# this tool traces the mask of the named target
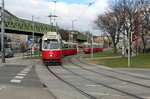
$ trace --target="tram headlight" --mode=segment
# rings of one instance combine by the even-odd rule
[[[51,58],[53,55],[50,55]]]

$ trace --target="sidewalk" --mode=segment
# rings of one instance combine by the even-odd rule
[[[122,56],[112,56],[108,57],[103,57],[93,58],[94,59],[108,59],[121,58],[125,58]],[[83,59],[88,60],[92,59],[92,58],[85,58]],[[129,57],[133,57],[137,55],[133,54]],[[127,57],[128,57],[128,55],[124,56]]]
[[[23,53],[16,53],[14,54],[14,57],[11,58],[5,58],[5,63],[2,63],[1,60],[0,60],[0,66],[7,65],[7,64],[11,64],[11,65],[27,65],[27,66],[31,66],[32,65],[32,66],[35,66],[36,64],[39,63],[39,61],[42,61],[37,59],[37,60],[33,60],[33,59],[23,59]],[[1,59],[1,58],[0,59]]]

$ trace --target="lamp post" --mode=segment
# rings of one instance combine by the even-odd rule
[[[35,19],[39,19],[39,17],[34,17],[32,14],[32,40],[33,38],[32,43],[32,50],[34,53],[34,49],[35,37],[35,21],[34,23]]]
[[[91,56],[93,60],[93,33],[91,33],[92,38],[91,47],[92,51],[91,49]]]
[[[128,66],[130,69],[131,60],[131,56],[130,58],[131,52],[131,35],[129,31],[128,30],[127,36],[128,34]],[[128,20],[126,21],[127,23],[128,28],[129,27],[129,23],[130,24]]]
[[[72,20],[72,33],[74,29],[74,22],[77,20]],[[71,37],[71,32],[69,32],[69,44],[71,41],[70,35]]]
[[[32,34],[33,42],[32,40],[33,47],[34,45],[34,28],[35,30],[34,23],[34,16],[32,16],[32,29],[33,27],[32,31],[33,29]],[[34,50],[34,49],[33,48],[33,50]]]
[[[5,30],[4,17],[4,0],[2,0],[2,4],[1,2],[2,6],[1,13],[1,47],[2,57],[2,61],[1,59],[2,63],[5,63],[5,50],[4,52],[5,49],[4,42],[5,44],[4,40]]]

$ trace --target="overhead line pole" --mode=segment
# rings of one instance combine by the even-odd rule
[[[91,55],[93,60],[93,33],[91,33],[92,37],[92,41],[91,44],[92,42],[91,47]]]
[[[2,63],[5,63],[5,50],[4,52],[5,48],[4,44],[5,42],[4,43],[5,30],[4,17],[4,0],[2,0],[2,4],[1,2],[2,6],[1,13],[1,47],[2,57],[2,61],[1,59]]]
[[[33,46],[34,44],[34,30],[35,32],[34,23],[34,16],[32,16],[32,22],[33,28],[32,26],[33,29],[32,34],[33,42]]]

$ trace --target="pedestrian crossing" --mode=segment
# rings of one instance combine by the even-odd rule
[[[22,79],[27,75],[30,70],[31,70],[32,66],[27,66],[27,67],[18,73],[14,78],[9,81],[12,83],[21,83]]]

